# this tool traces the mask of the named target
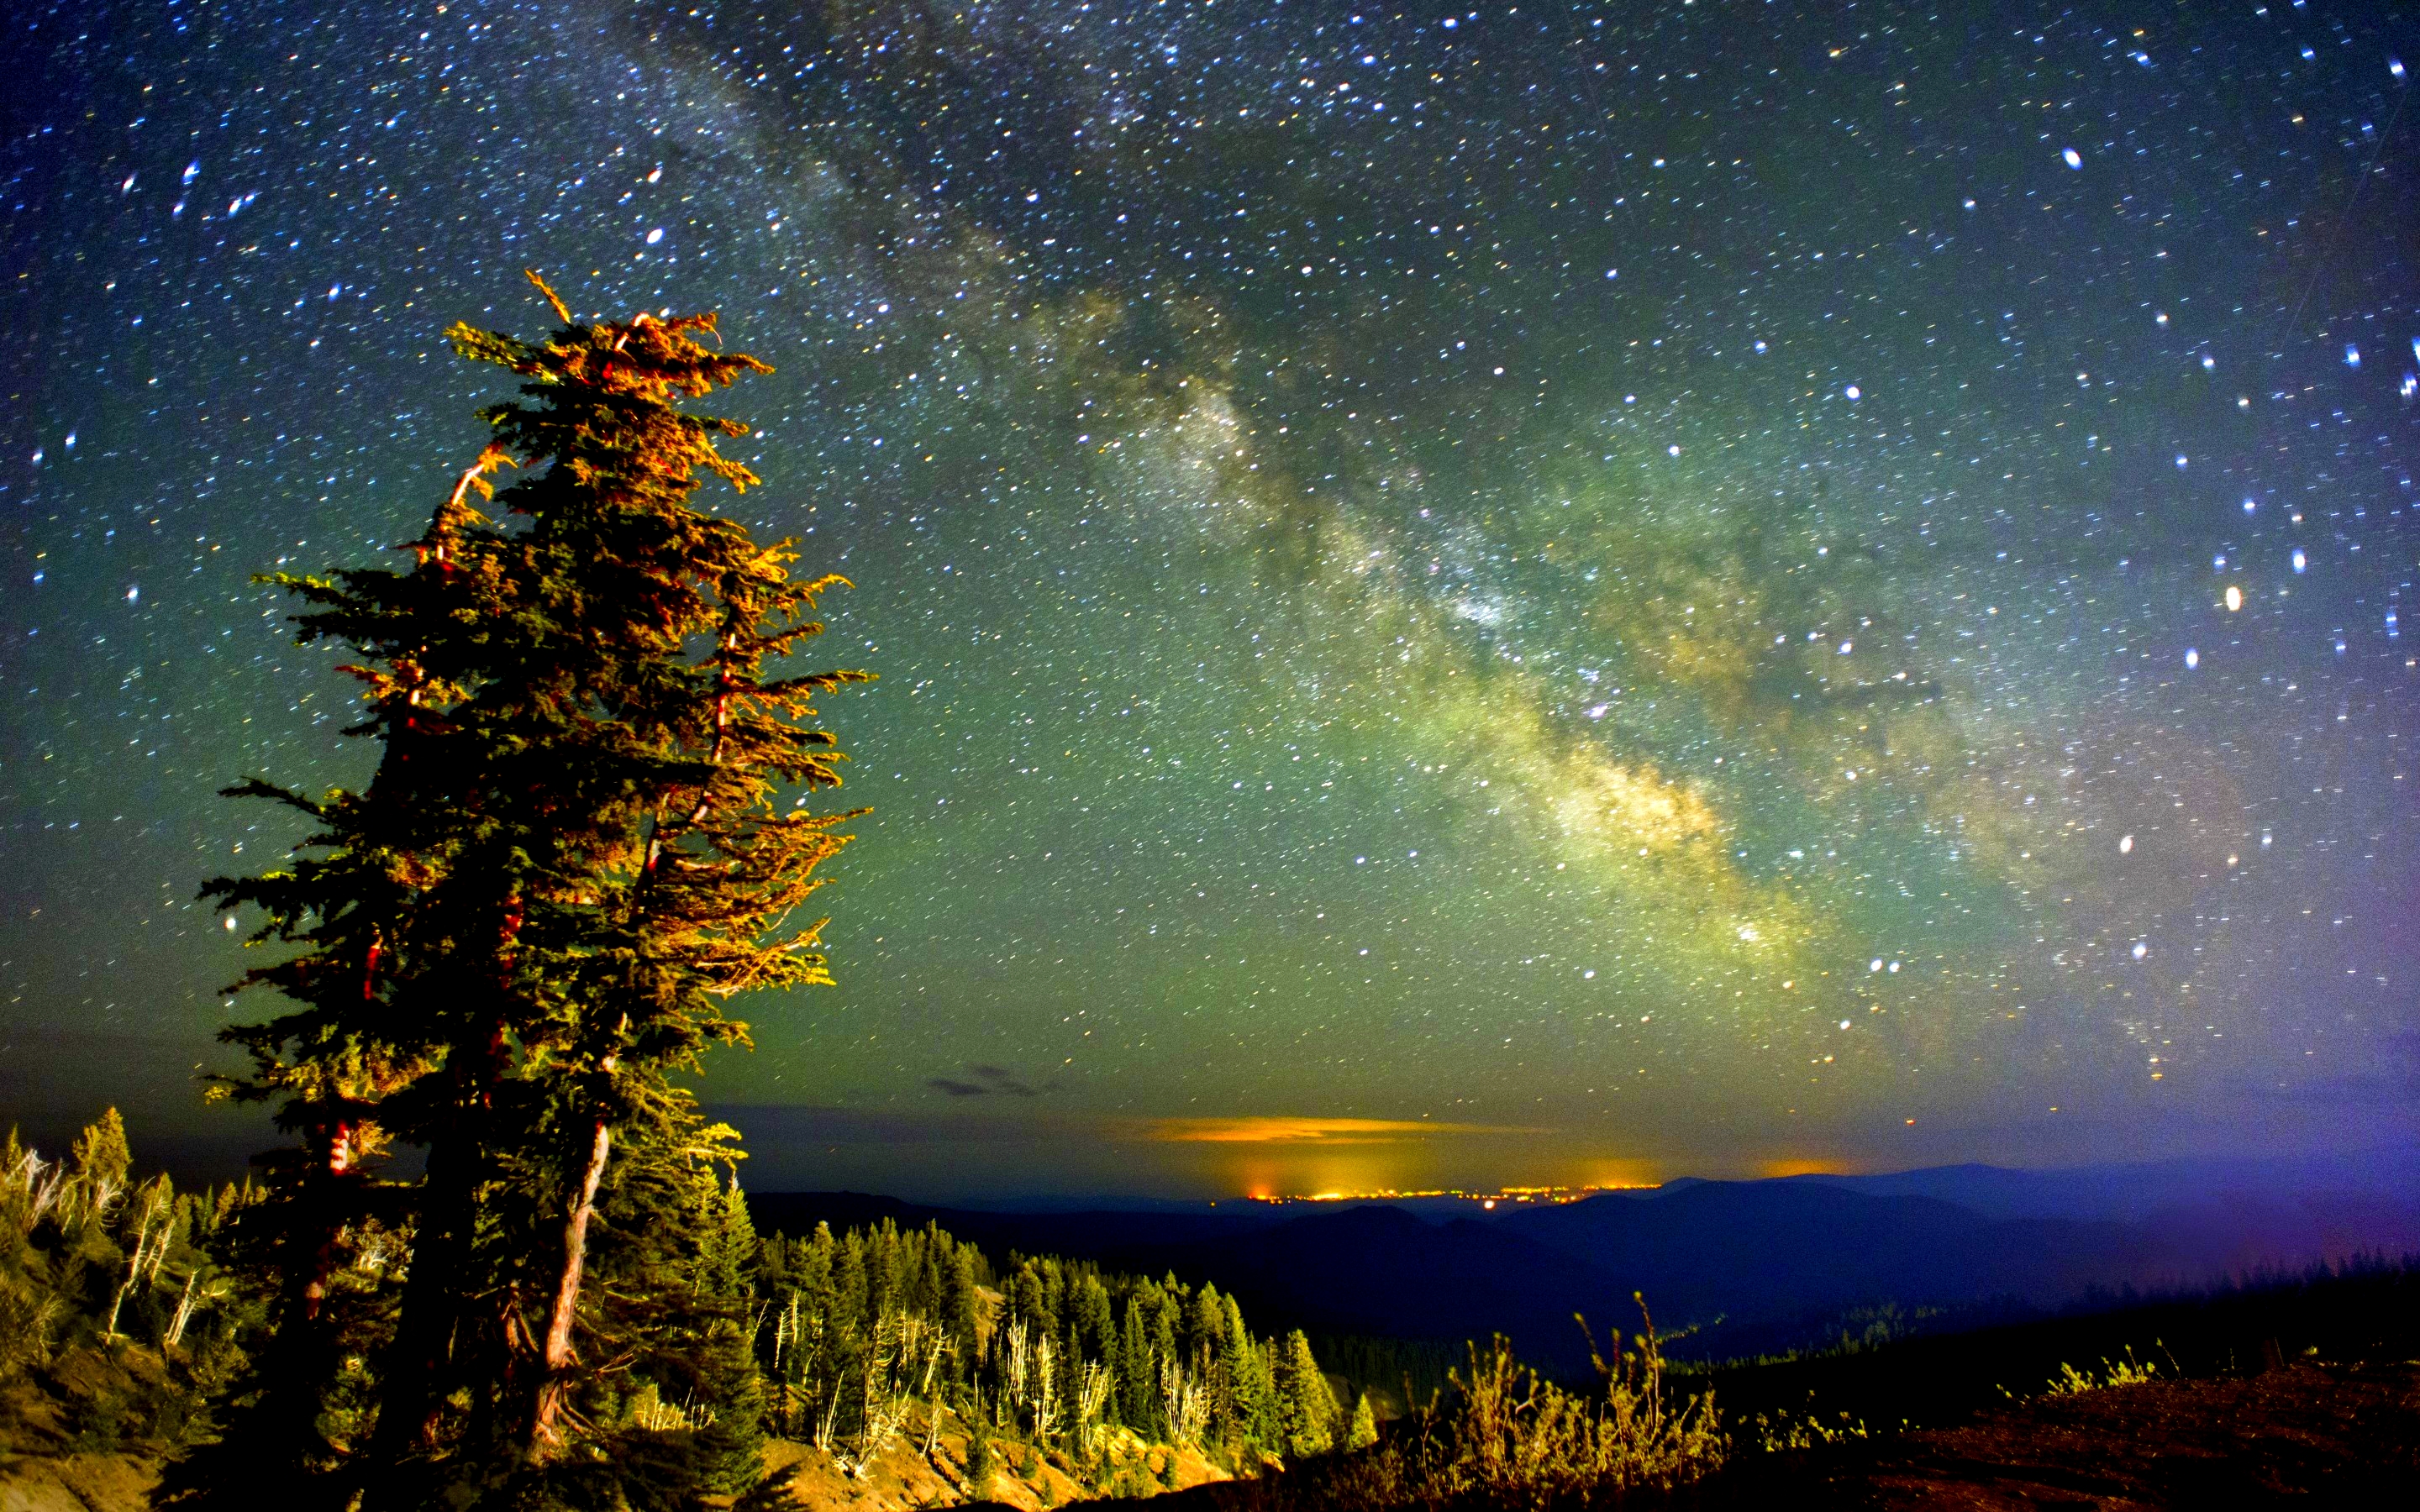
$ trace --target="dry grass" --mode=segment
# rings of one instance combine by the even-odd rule
[[[2059,1375],[2047,1384],[2043,1395],[2050,1396],[2071,1396],[2111,1388],[2142,1384],[2160,1378],[2156,1363],[2136,1361],[2133,1348],[2125,1349],[2123,1361],[2115,1363],[2103,1357],[2100,1373],[2077,1370],[2071,1364],[2061,1363]]]
[[[1368,1512],[1380,1508],[1577,1508],[1613,1503],[1630,1490],[1695,1481],[1720,1467],[1730,1446],[1710,1394],[1676,1397],[1667,1394],[1665,1364],[1650,1319],[1625,1349],[1617,1330],[1607,1350],[1590,1349],[1600,1380],[1594,1392],[1567,1391],[1519,1362],[1503,1337],[1467,1348],[1467,1363],[1451,1373],[1451,1388],[1366,1451],[1310,1463],[1267,1486],[1264,1499],[1273,1504]]]

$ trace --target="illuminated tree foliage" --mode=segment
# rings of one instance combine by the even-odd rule
[[[1333,1446],[1339,1408],[1335,1396],[1320,1369],[1305,1335],[1297,1329],[1275,1345],[1272,1367],[1279,1435],[1283,1453],[1290,1458],[1307,1458],[1326,1453]]]
[[[303,600],[300,637],[349,646],[368,713],[350,732],[382,748],[368,785],[312,797],[256,779],[232,791],[300,809],[316,827],[280,871],[209,883],[204,895],[262,918],[256,939],[299,948],[244,979],[286,999],[277,1014],[225,1033],[254,1062],[229,1095],[270,1103],[299,1147],[276,1168],[275,1242],[287,1259],[277,1344],[301,1373],[323,1377],[359,1343],[377,1356],[375,1425],[336,1424],[299,1467],[335,1501],[416,1506],[434,1482],[499,1482],[605,1459],[598,1411],[618,1388],[598,1374],[645,1356],[630,1327],[690,1329],[701,1359],[728,1330],[734,1277],[716,1286],[709,1234],[677,1256],[631,1231],[706,1224],[728,1132],[703,1128],[676,1077],[712,1045],[747,1041],[725,1004],[737,993],[830,980],[806,903],[850,816],[806,811],[804,794],[839,785],[838,754],[811,701],[863,673],[781,674],[776,665],[821,628],[811,617],[817,595],[842,579],[793,578],[794,552],[691,504],[703,473],[742,489],[759,481],[714,444],[746,428],[682,407],[766,365],[713,347],[713,316],[580,323],[534,273],[562,326],[538,342],[458,325],[448,334],[458,354],[519,375],[521,398],[482,411],[495,437],[410,548],[411,566],[271,579]],[[319,1297],[357,1237],[381,1224],[410,1230],[409,1273],[386,1336],[338,1341]],[[683,1273],[679,1317],[636,1318],[597,1301],[589,1269],[609,1262]],[[380,1179],[379,1156],[396,1143],[426,1150],[426,1176],[407,1183]]]

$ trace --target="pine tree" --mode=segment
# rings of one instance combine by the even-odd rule
[[[1279,1437],[1286,1456],[1301,1458],[1325,1454],[1332,1445],[1337,1408],[1334,1396],[1317,1364],[1305,1334],[1296,1329],[1271,1350]]]
[[[833,1313],[851,1335],[862,1335],[868,1327],[871,1292],[865,1261],[866,1246],[861,1234],[852,1229],[841,1240],[836,1249],[832,1275]]]
[[[862,674],[776,675],[772,666],[821,629],[808,615],[835,579],[793,579],[794,552],[690,504],[701,473],[744,487],[758,480],[713,444],[746,428],[680,408],[765,365],[710,348],[712,316],[580,323],[533,273],[563,325],[539,343],[457,325],[448,334],[459,354],[520,375],[522,398],[483,411],[496,437],[436,512],[409,568],[271,579],[304,600],[301,636],[352,647],[369,714],[351,733],[379,741],[382,756],[367,787],[312,799],[256,779],[235,791],[296,807],[318,825],[281,872],[209,884],[205,895],[264,916],[256,937],[301,947],[245,980],[282,993],[291,1010],[227,1033],[255,1061],[231,1094],[271,1103],[336,1200],[295,1206],[299,1255],[369,1202],[360,1166],[389,1136],[427,1149],[427,1175],[411,1193],[414,1242],[395,1346],[384,1353],[376,1461],[555,1459],[566,1450],[562,1407],[576,1383],[590,1235],[619,1149],[682,1147],[695,1118],[675,1082],[711,1045],[748,1039],[722,1005],[738,992],[830,980],[814,924],[795,924],[848,819],[784,804],[841,780],[831,737],[813,726],[813,699]],[[411,1476],[364,1479],[372,1504],[411,1504]],[[522,478],[498,493],[490,477],[508,465]]]
[[[126,1189],[132,1165],[132,1155],[122,1119],[114,1105],[77,1135],[70,1148],[73,1175],[84,1189],[96,1195],[95,1207],[106,1209]]]
[[[737,1323],[718,1325],[711,1336],[702,1396],[713,1417],[696,1435],[701,1486],[706,1492],[737,1496],[749,1490],[763,1479],[764,1421],[766,1408],[762,1381],[746,1335]]]
[[[1082,1358],[1094,1362],[1107,1370],[1113,1384],[1118,1381],[1122,1365],[1121,1342],[1109,1292],[1097,1274],[1088,1273],[1069,1290],[1070,1331]],[[1119,1395],[1113,1390],[1105,1403],[1109,1421],[1124,1421]]]
[[[724,1182],[707,1206],[707,1225],[701,1241],[702,1281],[711,1290],[744,1308],[757,1293],[754,1277],[762,1246],[735,1171]]]
[[[968,1410],[963,1415],[968,1433],[967,1470],[971,1494],[980,1500],[985,1498],[990,1481],[998,1467],[989,1410],[983,1404],[979,1383],[970,1392]]]
[[[1368,1393],[1362,1390],[1357,1396],[1343,1447],[1349,1451],[1357,1451],[1373,1445],[1378,1438],[1374,1412]]]
[[[1265,1431],[1269,1415],[1264,1387],[1265,1365],[1242,1319],[1240,1309],[1232,1297],[1215,1298],[1219,1306],[1217,1359],[1222,1392],[1222,1437],[1246,1441],[1261,1447],[1271,1447],[1274,1435]],[[1203,1295],[1213,1295],[1206,1285]]]
[[[939,1288],[938,1310],[941,1326],[949,1332],[957,1345],[949,1365],[954,1374],[970,1372],[977,1357],[983,1303],[979,1294],[975,1268],[976,1252],[970,1245],[953,1245],[941,1267]]]
[[[1118,1363],[1117,1397],[1121,1420],[1147,1439],[1161,1438],[1165,1432],[1157,1399],[1157,1367],[1145,1318],[1152,1288],[1147,1284],[1127,1295],[1124,1310]]]
[[[1218,1359],[1229,1336],[1225,1304],[1214,1285],[1206,1283],[1190,1298],[1182,1319],[1183,1333],[1181,1346],[1197,1370],[1207,1372]]]
[[[1277,1340],[1261,1340],[1251,1350],[1253,1370],[1247,1437],[1254,1444],[1268,1453],[1284,1453],[1285,1443],[1281,1426],[1280,1402],[1277,1390],[1274,1365]]]

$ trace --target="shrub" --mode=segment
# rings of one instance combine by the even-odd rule
[[[2114,1363],[2103,1357],[2101,1374],[2077,1370],[2072,1365],[2062,1362],[2059,1376],[2046,1385],[2044,1395],[2053,1396],[2077,1395],[2109,1388],[2147,1383],[2158,1378],[2156,1363],[2136,1361],[2133,1349],[2128,1347],[2121,1363]]]
[[[1466,1364],[1450,1374],[1450,1391],[1365,1449],[1327,1459],[1271,1489],[1268,1500],[1279,1505],[1369,1512],[1378,1509],[1458,1507],[1538,1509],[1611,1504],[1635,1489],[1680,1486],[1719,1469],[1729,1446],[1710,1394],[1668,1400],[1664,1362],[1651,1319],[1626,1350],[1617,1332],[1608,1351],[1590,1350],[1601,1380],[1598,1392],[1573,1393],[1521,1364],[1500,1335],[1486,1347],[1468,1345]]]

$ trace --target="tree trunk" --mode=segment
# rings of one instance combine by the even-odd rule
[[[466,1313],[463,1288],[473,1281],[472,1263],[485,1143],[479,1135],[492,1118],[495,1087],[503,1080],[510,1056],[504,1007],[510,1003],[512,952],[526,912],[517,890],[503,896],[495,958],[489,964],[490,1006],[476,1053],[462,1055],[450,1071],[453,1108],[445,1137],[431,1137],[410,1268],[387,1363],[368,1461],[376,1473],[437,1449],[443,1423],[444,1383],[453,1345]],[[408,1483],[392,1478],[368,1491],[369,1506],[408,1505]]]
[[[170,1327],[163,1338],[163,1349],[173,1349],[178,1346],[195,1310],[194,1292],[200,1271],[198,1265],[188,1276]]]
[[[366,1458],[373,1478],[365,1489],[368,1507],[416,1507],[411,1480],[389,1473],[405,1462],[437,1449],[443,1423],[445,1383],[453,1345],[466,1313],[464,1288],[473,1280],[471,1264],[484,1144],[480,1136],[506,1053],[501,1017],[490,1025],[484,1058],[467,1061],[456,1072],[450,1137],[430,1139],[418,1216],[396,1335],[385,1357],[378,1417]]]
[[[587,1233],[596,1207],[596,1197],[610,1157],[612,1131],[602,1117],[594,1120],[590,1149],[576,1197],[565,1219],[561,1266],[542,1349],[542,1370],[530,1437],[530,1457],[535,1460],[561,1447],[557,1424],[566,1386],[566,1373],[576,1359],[571,1338],[584,1267]]]
[[[271,1498],[303,1512],[336,1512],[348,1492],[343,1478],[323,1474],[322,1466],[342,1456],[342,1444],[323,1430],[330,1391],[343,1372],[335,1321],[324,1314],[344,1228],[350,1211],[349,1190],[358,1175],[354,1123],[322,1111],[303,1131],[312,1164],[295,1189],[277,1263],[280,1279],[275,1329],[254,1362],[262,1395],[246,1422],[252,1432],[243,1453],[249,1472],[280,1490]],[[170,1345],[180,1340],[194,1312],[197,1271],[188,1280],[167,1336]]]
[[[463,1308],[458,1288],[466,1278],[475,1179],[470,1169],[474,1161],[449,1140],[431,1143],[422,1203],[394,1340],[385,1364],[379,1412],[369,1454],[370,1464],[382,1472],[436,1446],[442,1412],[442,1387],[453,1335]],[[367,1504],[373,1506],[389,1504],[372,1482]]]

